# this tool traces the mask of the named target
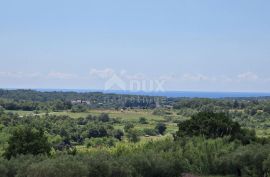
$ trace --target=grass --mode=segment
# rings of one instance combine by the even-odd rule
[[[66,115],[76,119],[76,118],[85,117],[89,115],[97,116],[101,114],[102,113],[106,113],[112,118],[119,119],[123,122],[131,122],[135,124],[136,129],[142,131],[147,128],[154,128],[157,123],[160,122],[165,122],[167,126],[167,133],[173,133],[177,131],[178,129],[177,124],[172,122],[173,121],[166,121],[166,117],[175,120],[186,120],[187,118],[180,115],[177,115],[177,110],[169,110],[170,114],[165,116],[155,115],[153,115],[153,110],[149,109],[128,109],[123,111],[110,109],[92,109],[85,112],[74,113],[69,111],[55,112],[51,112],[48,114],[53,115]],[[265,129],[258,127],[256,129],[256,133],[258,137],[269,137],[270,133],[269,129]],[[16,113],[22,116],[32,115],[35,114],[34,111],[6,111]],[[138,124],[140,117],[145,117],[149,123],[149,124]],[[119,124],[114,124],[115,128],[118,128],[123,129],[124,125],[124,123]],[[37,114],[38,115],[44,115],[47,113],[43,112],[42,112]]]
[[[131,122],[135,124],[135,128],[138,130],[142,131],[147,128],[155,128],[156,124],[159,122],[164,122],[166,123],[167,127],[167,133],[173,133],[177,131],[178,130],[177,125],[176,123],[169,122],[165,122],[164,116],[157,115],[153,115],[153,110],[147,109],[141,109],[123,110],[125,111],[106,109],[107,110],[99,109],[92,109],[94,110],[89,110],[86,112],[82,112],[76,113],[68,111],[56,112],[49,112],[50,115],[59,115],[57,116],[63,115],[61,116],[66,115],[76,119],[81,117],[85,117],[89,115],[97,116],[103,113],[107,113],[111,118],[119,119],[123,122]],[[8,111],[6,112],[11,112],[19,114],[20,116],[24,116],[31,115],[35,114],[34,111]],[[139,120],[142,117],[147,118],[148,124],[141,124],[140,125]],[[122,129],[123,129],[124,125],[123,123],[119,124],[114,124],[115,128]],[[172,114],[168,116],[176,117],[177,116],[175,112],[171,112],[173,113]],[[44,112],[42,112],[37,114],[35,115],[43,115],[47,114]]]

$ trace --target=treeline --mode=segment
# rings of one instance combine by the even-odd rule
[[[268,97],[260,97],[256,98],[230,98],[218,99],[198,98],[183,98],[175,99],[173,105],[174,109],[180,109],[187,108],[196,110],[201,111],[210,111],[208,110],[215,111],[226,111],[235,109],[235,110],[239,109],[243,110],[252,114],[256,114],[257,110],[262,111],[269,113],[270,113],[270,98]]]
[[[0,89],[0,106],[9,110],[24,110],[28,111],[39,110],[47,110],[58,111],[72,109],[75,111],[82,111],[91,108],[101,108],[120,109],[133,108],[152,109],[158,107],[168,108],[172,107],[175,109],[191,109],[197,111],[214,111],[219,112],[233,110],[242,110],[251,115],[255,115],[257,112],[262,111],[270,114],[270,97],[246,98],[230,98],[218,99],[196,98],[170,98],[150,96],[127,95],[113,94],[104,94],[100,92],[88,92],[84,93],[72,92],[44,92],[32,90],[6,90]]]
[[[41,110],[46,111],[50,111],[48,110],[55,111],[68,110],[72,109],[72,105],[71,102],[67,101],[59,100],[44,102],[26,101],[17,101],[4,99],[0,99],[0,106],[5,109],[8,110],[14,110],[33,111],[37,111]]]
[[[79,92],[43,92],[31,90],[6,90],[0,89],[0,105],[6,109],[15,110],[42,110],[46,109],[53,110],[62,110],[71,109],[71,105],[81,105],[87,108],[113,108],[117,109],[128,108],[154,108],[159,105],[162,105],[166,103],[166,98],[160,97],[143,96],[129,95],[105,94],[97,92],[77,93]]]

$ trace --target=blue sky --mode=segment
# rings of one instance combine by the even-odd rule
[[[270,10],[270,1],[265,0],[143,0],[129,1],[125,0],[77,1],[60,0],[56,1],[48,0],[44,1],[28,0],[22,1],[9,0],[0,2],[0,87],[9,88],[63,88],[104,89],[104,84],[115,74],[125,82],[132,80],[151,82],[162,79],[164,90],[221,91],[245,91],[266,92],[270,91]]]

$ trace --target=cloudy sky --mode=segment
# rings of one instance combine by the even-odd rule
[[[54,88],[87,89],[104,89],[107,81],[116,76],[128,85],[132,81],[145,82],[149,85],[156,82],[162,84],[164,90],[205,91],[241,91],[270,92],[270,0],[144,0],[79,0],[75,1],[49,0],[44,1],[28,0],[9,0],[0,2],[0,88]]]

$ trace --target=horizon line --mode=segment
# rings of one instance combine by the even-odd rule
[[[204,90],[170,90],[160,91],[142,90],[107,90],[101,89],[75,88],[38,88],[28,87],[30,88],[24,87],[9,87],[5,88],[5,87],[0,88],[0,89],[7,90],[34,90],[39,91],[43,90],[60,91],[79,91],[79,90],[83,91],[96,92],[94,91],[103,92],[126,92],[137,93],[141,92],[146,93],[156,93],[181,92],[185,92],[202,93],[251,93],[266,94],[270,94],[270,91],[222,91]]]

